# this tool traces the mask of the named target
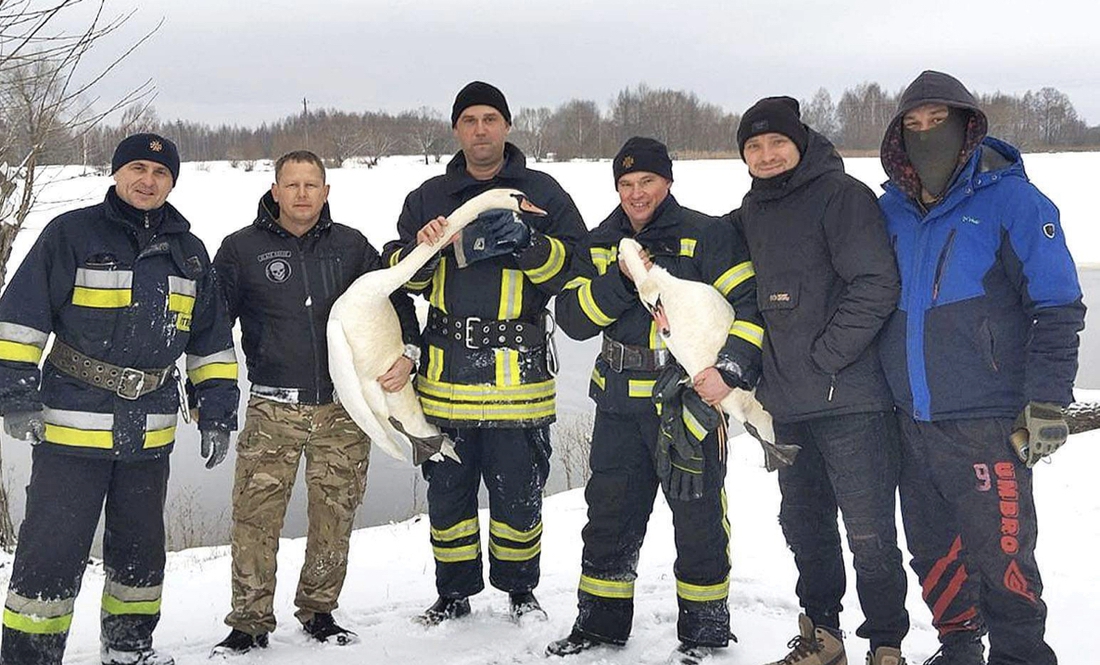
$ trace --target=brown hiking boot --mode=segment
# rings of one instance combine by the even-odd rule
[[[891,647],[881,646],[872,653],[868,653],[866,659],[866,665],[907,665],[907,662],[901,654],[900,649]]]
[[[825,628],[816,627],[808,616],[800,613],[798,621],[800,634],[789,641],[787,646],[792,650],[782,660],[776,661],[767,665],[848,665],[843,643],[841,639]]]

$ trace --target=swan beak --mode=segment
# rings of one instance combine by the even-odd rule
[[[545,216],[549,213],[535,205],[523,195],[519,194],[512,194],[517,200],[520,213],[521,212],[541,216]]]

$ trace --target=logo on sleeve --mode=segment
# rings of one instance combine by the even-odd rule
[[[1053,239],[1056,234],[1056,228],[1055,224],[1051,223],[1045,223],[1042,228],[1044,235],[1049,239]]]

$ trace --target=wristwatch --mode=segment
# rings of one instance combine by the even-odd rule
[[[415,367],[418,366],[421,356],[421,350],[418,346],[410,344],[406,344],[402,353],[402,356],[410,359]]]

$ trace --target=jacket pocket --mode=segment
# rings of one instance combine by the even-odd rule
[[[979,349],[986,364],[994,373],[1000,371],[996,358],[996,342],[991,328],[988,319],[983,319],[978,328],[978,340]]]

